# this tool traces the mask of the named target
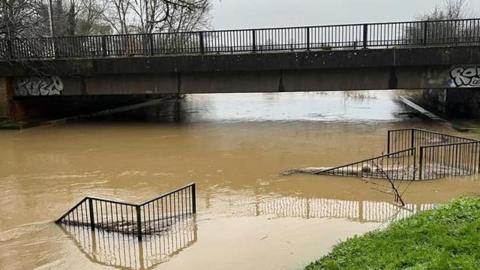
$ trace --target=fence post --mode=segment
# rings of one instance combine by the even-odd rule
[[[310,50],[310,27],[306,27],[306,42],[307,50]]]
[[[422,176],[423,162],[423,153],[424,147],[422,146],[420,147],[419,164],[419,180],[422,180]]]
[[[368,24],[364,24],[363,27],[363,49],[367,49],[368,45]]]
[[[256,52],[256,31],[254,28],[252,31],[252,51],[255,52]]]
[[[53,57],[54,59],[57,58],[58,52],[57,53],[56,38],[54,37],[50,37],[50,39],[52,43],[53,53]]]
[[[416,180],[415,176],[416,178],[416,166],[417,168],[416,159],[416,148],[415,148],[412,150],[413,154],[413,165],[414,167],[413,172],[413,176],[412,180],[414,181]]]
[[[7,58],[9,59],[13,59],[13,50],[12,41],[10,37],[7,40]]]
[[[414,148],[415,146],[415,140],[414,142],[415,136],[414,138],[415,133],[414,131],[416,130],[412,129],[411,130],[411,147],[409,148]]]
[[[391,137],[390,139],[391,135],[391,130],[388,130],[387,133],[387,154],[391,154],[390,153],[391,148],[390,150],[390,145]]]
[[[196,212],[196,185],[194,182],[192,185],[192,213],[195,214]]]
[[[150,33],[149,36],[149,41],[150,51],[150,55],[154,55],[154,38],[152,33]]]
[[[200,33],[199,31],[199,36],[200,52],[202,54],[204,54],[205,50],[204,49],[204,35],[202,31]]]
[[[425,21],[424,24],[423,42],[423,45],[427,45],[428,31],[428,21]]]
[[[102,53],[105,58],[107,55],[106,37],[105,35],[102,35],[102,42],[101,40],[102,44]]]
[[[95,223],[93,209],[93,200],[90,198],[88,198],[89,211],[90,221],[90,225],[92,230],[95,230]]]
[[[137,236],[139,241],[142,241],[142,228],[141,211],[140,206],[137,205],[136,208],[137,226]]]

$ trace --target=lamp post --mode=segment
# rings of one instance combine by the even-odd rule
[[[49,19],[50,35],[53,39],[54,35],[54,31],[53,14],[52,0],[48,0],[48,5]]]

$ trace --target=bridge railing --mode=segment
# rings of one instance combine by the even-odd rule
[[[188,54],[252,53],[257,52],[321,50],[344,49],[351,50],[373,48],[434,46],[457,46],[480,45],[480,17],[475,19],[376,23],[293,27],[206,31],[141,34],[107,35],[99,36],[68,36],[51,38],[47,37],[26,39],[0,40],[0,60],[62,58],[126,57],[140,55],[144,56],[155,55]]]

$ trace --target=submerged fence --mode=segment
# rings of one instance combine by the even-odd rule
[[[394,179],[406,180],[415,178],[416,169],[416,161],[415,148],[412,148],[395,152],[356,162],[349,164],[336,167],[323,171],[322,174],[344,176],[356,176],[368,178],[383,178],[388,177]]]
[[[480,141],[421,129],[400,129],[396,130],[389,130],[387,136],[387,154],[353,163],[332,168],[322,171],[321,174],[344,176],[356,176],[368,178],[388,178],[392,180],[425,180],[436,179],[451,176],[464,176],[476,174],[480,172]]]
[[[86,197],[68,211],[55,222],[61,224],[83,226],[89,226],[93,231],[97,228],[107,231],[116,232],[134,235],[141,239],[142,235],[165,231],[179,220],[196,213],[196,199],[195,184],[193,183],[140,204],[134,204],[92,197]]]
[[[474,19],[400,22],[356,24],[292,27],[206,31],[141,34],[106,35],[98,36],[80,36],[0,39],[0,60],[18,59],[116,57],[120,56],[186,54],[248,53],[278,51],[350,49],[432,46],[475,46],[480,44],[480,18]]]

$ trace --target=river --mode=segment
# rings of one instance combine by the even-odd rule
[[[357,178],[299,175],[282,177],[281,172],[289,169],[310,166],[330,166],[351,162],[381,154],[384,148],[387,129],[417,127],[442,131],[448,129],[444,125],[411,116],[408,109],[395,101],[395,91],[372,91],[355,93],[336,92],[306,93],[191,95],[181,101],[173,112],[160,106],[107,117],[14,131],[0,131],[0,269],[110,269],[115,266],[131,269],[299,269],[328,252],[334,244],[349,237],[383,227],[391,221],[434,206],[460,196],[480,192],[478,177],[462,177],[409,184],[405,193],[406,209],[400,209],[393,204],[393,197],[381,182],[363,181]],[[100,234],[93,235],[87,230],[66,230],[52,222],[86,195],[116,199],[131,202],[140,202],[193,181],[197,183],[197,215],[183,232],[174,232],[173,239],[187,239],[172,245],[154,237],[140,244],[134,240]],[[95,249],[89,241],[95,237]]]

